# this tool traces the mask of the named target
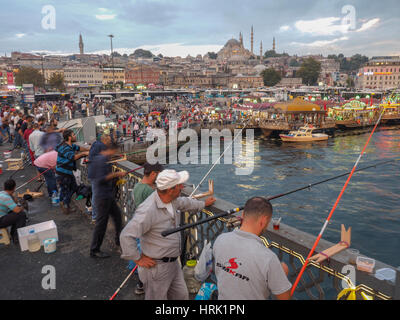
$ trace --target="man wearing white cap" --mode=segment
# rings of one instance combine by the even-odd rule
[[[200,210],[215,203],[215,198],[211,197],[207,198],[205,202],[179,196],[183,188],[183,184],[189,179],[188,171],[177,172],[173,170],[164,170],[158,175],[156,182],[157,192],[153,192],[136,210],[132,219],[123,230],[120,236],[120,241],[122,252],[121,258],[134,261],[138,265],[139,277],[144,284],[145,300],[187,300],[189,295],[178,258],[181,254],[181,240],[180,233],[174,233],[164,238],[160,233],[165,230],[178,227],[180,223],[180,215],[177,210],[185,211]],[[139,252],[136,239],[140,238],[142,254]]]

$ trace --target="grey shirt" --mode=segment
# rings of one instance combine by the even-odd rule
[[[44,133],[37,129],[32,132],[29,137],[29,146],[32,152],[34,153],[35,157],[36,158],[37,158],[43,154],[44,154],[44,151],[40,145],[40,142],[44,134]]]
[[[141,257],[138,247],[136,239],[140,239],[140,243],[143,254],[154,259],[160,259],[164,257],[169,257],[171,258],[180,256],[181,252],[181,242],[180,233],[178,232],[165,237],[161,236],[162,231],[173,228],[178,227],[180,223],[180,214],[176,213],[176,210],[186,211],[199,210],[204,209],[204,202],[184,197],[180,197],[171,202],[174,216],[169,213],[166,204],[162,202],[156,190],[137,208],[133,217],[120,234],[120,241],[122,252],[121,258],[128,260],[137,260]]]
[[[215,271],[218,286],[219,300],[264,300],[269,298],[271,292],[275,295],[281,294],[287,291],[291,288],[291,284],[288,280],[285,274],[278,258],[272,251],[265,246],[260,238],[254,234],[240,230],[236,230],[229,233],[225,233],[219,236],[216,240],[213,247],[213,254],[215,262]]]

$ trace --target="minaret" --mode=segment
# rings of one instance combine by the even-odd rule
[[[82,38],[82,36],[80,33],[79,40],[79,44],[80,54],[83,55],[84,53],[84,46]]]
[[[240,41],[242,48],[243,46],[243,36],[241,32],[240,31],[239,40]]]
[[[277,50],[276,49],[276,44],[275,37],[273,37],[273,51]]]
[[[251,28],[251,53],[254,54],[253,48],[254,38],[254,34],[253,25]]]
[[[262,42],[261,40],[260,49],[260,63],[262,63],[263,59],[263,47]]]

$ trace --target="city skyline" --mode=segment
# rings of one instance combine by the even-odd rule
[[[394,0],[385,0],[378,3],[370,0],[336,1],[312,0],[288,1],[253,1],[249,4],[234,0],[228,5],[221,1],[198,1],[144,0],[128,1],[116,0],[112,2],[103,0],[80,2],[76,0],[68,1],[44,1],[38,0],[27,2],[5,0],[0,15],[3,26],[0,31],[0,53],[9,55],[12,51],[31,52],[44,52],[56,54],[72,54],[79,53],[78,38],[81,33],[85,47],[85,53],[110,54],[108,34],[114,34],[114,51],[129,54],[140,48],[166,56],[204,55],[208,52],[218,52],[231,37],[239,40],[239,34],[242,33],[244,46],[250,50],[250,29],[254,25],[254,53],[258,54],[261,40],[265,51],[272,49],[272,41],[275,36],[277,52],[286,52],[291,55],[324,54],[322,55],[344,53],[347,57],[359,52],[370,57],[380,55],[400,55],[400,44],[396,37],[400,28],[400,18],[393,15],[399,4]],[[44,29],[42,23],[46,15],[42,10],[47,4],[55,8],[55,29]],[[345,20],[351,17],[351,11],[346,11],[346,6],[354,9],[355,19],[351,21]]]

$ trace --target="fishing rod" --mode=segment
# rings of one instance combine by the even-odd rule
[[[309,260],[313,254],[326,228],[333,214],[336,209],[339,202],[347,187],[347,186],[356,170],[356,168],[368,145],[385,111],[382,111],[375,125],[364,146],[364,147],[356,161],[350,174],[346,181],[329,214],[319,234],[302,267],[300,272],[297,277],[295,282],[292,287],[290,294],[290,296],[293,296],[295,290],[308,264]]]
[[[77,125],[79,123],[75,123],[65,128],[66,130],[71,128]]]
[[[206,218],[206,219],[189,224],[176,228],[163,231],[161,234],[165,237],[169,235],[207,222],[227,216],[240,211],[244,209],[244,206],[238,207],[210,217]],[[314,186],[333,180],[337,179],[350,174],[352,172],[348,172],[341,174],[321,181],[309,184],[300,188],[273,196],[265,198],[269,201],[307,189],[309,189]],[[358,172],[382,165],[392,162],[400,160],[400,158],[394,159],[382,162],[355,170],[354,172]]]
[[[19,190],[19,189],[33,181],[38,178],[51,169],[53,168],[48,168],[48,169],[41,173],[36,176],[20,186],[15,189],[15,191]]]
[[[138,266],[136,265],[127,277],[122,283],[120,286],[112,296],[109,300],[110,300],[110,301],[114,299],[115,297],[119,292],[131,276],[136,270]]]
[[[31,165],[33,164],[31,163],[30,162],[30,158],[27,158],[23,163],[21,167],[12,173],[9,178],[10,179],[17,173],[22,170]]]
[[[81,128],[79,128],[77,132],[75,134],[77,137],[79,133],[83,128],[87,122],[90,118],[91,117],[87,118],[85,122],[83,123]]]
[[[228,149],[230,149],[237,138],[243,131],[247,125],[249,121],[248,121],[234,138],[230,144],[222,153],[214,163],[210,169],[202,179],[195,189],[192,192],[189,196],[189,198],[192,197],[197,190],[208,176],[225,153]]]

